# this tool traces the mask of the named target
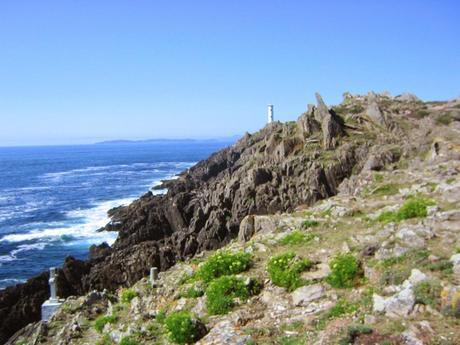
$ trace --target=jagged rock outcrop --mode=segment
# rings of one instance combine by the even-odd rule
[[[387,122],[384,115],[381,111],[377,103],[376,96],[373,92],[370,92],[368,96],[368,105],[366,111],[366,113],[371,120],[377,124],[385,127],[387,126]]]
[[[360,171],[368,160],[370,152],[378,157],[379,149],[386,149],[388,144],[400,143],[403,138],[381,133],[381,129],[364,126],[354,134],[347,133],[343,117],[327,107],[319,94],[316,94],[318,106],[312,107],[295,122],[269,124],[257,133],[247,134],[232,146],[220,151],[180,174],[177,179],[165,182],[158,188],[168,188],[166,195],[154,195],[149,192],[128,206],[111,210],[112,221],[104,228],[109,231],[118,231],[118,238],[112,247],[92,248],[90,260],[85,262],[68,258],[59,274],[60,296],[79,295],[93,289],[114,289],[132,284],[148,273],[150,267],[156,266],[163,270],[172,266],[176,261],[191,257],[197,253],[221,247],[237,236],[242,219],[248,215],[260,215],[293,210],[300,205],[310,205],[317,201],[336,194],[340,183],[355,171]],[[5,342],[16,330],[39,318],[39,307],[48,295],[46,273],[25,283],[0,292],[0,343]],[[249,227],[245,236],[251,236]],[[353,97],[346,100],[353,103]]]

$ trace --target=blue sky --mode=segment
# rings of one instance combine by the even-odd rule
[[[257,130],[265,124],[267,103],[275,104],[275,117],[284,121],[294,119],[314,100],[314,92],[318,90],[329,104],[340,103],[343,91],[360,93],[389,90],[393,95],[409,90],[424,99],[450,99],[460,95],[460,1],[314,1],[236,0],[232,1],[74,0],[39,1],[5,0],[0,3],[0,145],[61,144],[86,143],[109,139],[176,138],[198,138],[221,137]]]

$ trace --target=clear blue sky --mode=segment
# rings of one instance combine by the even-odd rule
[[[393,95],[409,90],[424,99],[450,99],[460,95],[460,1],[410,0],[400,1],[292,1],[258,0],[206,1],[100,0],[48,1],[1,0],[0,5],[0,145],[57,144],[82,143],[108,139],[134,139],[168,137],[222,137],[256,130],[265,124],[267,103],[274,103],[276,119],[294,120],[314,98],[314,92],[318,90],[329,104],[340,103],[343,91],[360,93],[389,90]]]

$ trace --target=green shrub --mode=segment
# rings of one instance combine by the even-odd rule
[[[303,229],[307,229],[313,227],[315,227],[319,225],[319,222],[315,220],[306,220],[301,223],[301,228]]]
[[[114,324],[118,321],[118,317],[115,315],[111,315],[109,316],[101,316],[96,319],[94,325],[95,329],[101,334],[106,324],[111,323],[109,324]]]
[[[131,289],[123,289],[121,292],[121,302],[124,303],[130,303],[132,299],[136,297],[138,295],[137,292]]]
[[[377,219],[380,222],[386,223],[389,222],[396,222],[407,219],[414,218],[423,218],[427,216],[427,207],[435,204],[433,200],[427,198],[419,197],[411,197],[400,207],[398,211],[394,212],[390,211],[386,211],[380,214]]]
[[[418,119],[424,118],[425,117],[429,115],[430,114],[429,111],[422,109],[417,109],[413,115]]]
[[[336,288],[347,288],[356,286],[358,282],[358,279],[362,276],[362,272],[359,261],[351,254],[340,254],[331,261],[329,265],[331,269],[331,273],[327,276],[326,281],[332,286]]]
[[[449,125],[453,120],[454,119],[451,113],[447,112],[445,112],[439,116],[436,120],[436,123],[442,125]]]
[[[207,261],[197,270],[196,276],[200,279],[204,280],[205,282],[209,282],[216,278],[221,276],[235,274],[240,273],[247,270],[250,266],[251,262],[251,256],[249,253],[239,252],[234,253],[227,251],[219,251],[207,259]]]
[[[302,272],[312,267],[314,265],[310,260],[297,257],[295,253],[291,252],[289,252],[273,257],[268,262],[267,269],[271,280],[275,285],[286,288],[288,291],[292,291],[306,283],[306,281],[300,277],[301,273]]]
[[[127,336],[129,337],[123,337],[120,342],[119,345],[139,345],[140,343],[132,338],[132,337]]]
[[[441,285],[440,285],[439,281],[435,280],[428,280],[417,283],[414,287],[414,294],[416,303],[420,303],[425,305],[436,306],[440,305],[440,297],[442,289]]]
[[[358,309],[358,305],[350,302],[345,299],[339,299],[335,305],[325,314],[328,319],[338,317],[346,314],[350,314],[356,312]]]
[[[280,244],[285,245],[297,245],[306,244],[310,242],[314,239],[316,235],[313,233],[309,232],[305,232],[298,230],[294,230],[289,234],[282,239],[280,240]]]
[[[357,337],[362,334],[368,334],[372,333],[372,328],[369,327],[364,325],[353,325],[348,327],[347,333],[344,338],[343,338],[339,341],[339,345],[343,345],[354,344]]]
[[[248,284],[241,278],[231,275],[229,276],[223,276],[212,281],[206,290],[206,304],[208,312],[213,315],[220,314],[224,314],[231,310],[235,304],[235,299],[238,298],[244,301],[248,299],[251,296],[257,294],[260,290],[260,286],[258,282],[254,280],[250,280]]]
[[[170,340],[176,343],[181,344],[194,343],[200,338],[201,334],[199,325],[198,321],[193,318],[192,314],[186,311],[181,311],[170,314],[165,320],[165,324]]]

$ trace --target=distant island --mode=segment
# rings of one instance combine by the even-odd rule
[[[233,136],[218,138],[197,139],[187,138],[180,139],[164,138],[149,139],[141,140],[123,140],[125,139],[103,141],[94,143],[94,145],[118,144],[146,144],[150,143],[169,142],[176,142],[180,143],[191,142],[233,142],[237,140],[243,136],[241,135],[233,135]]]

